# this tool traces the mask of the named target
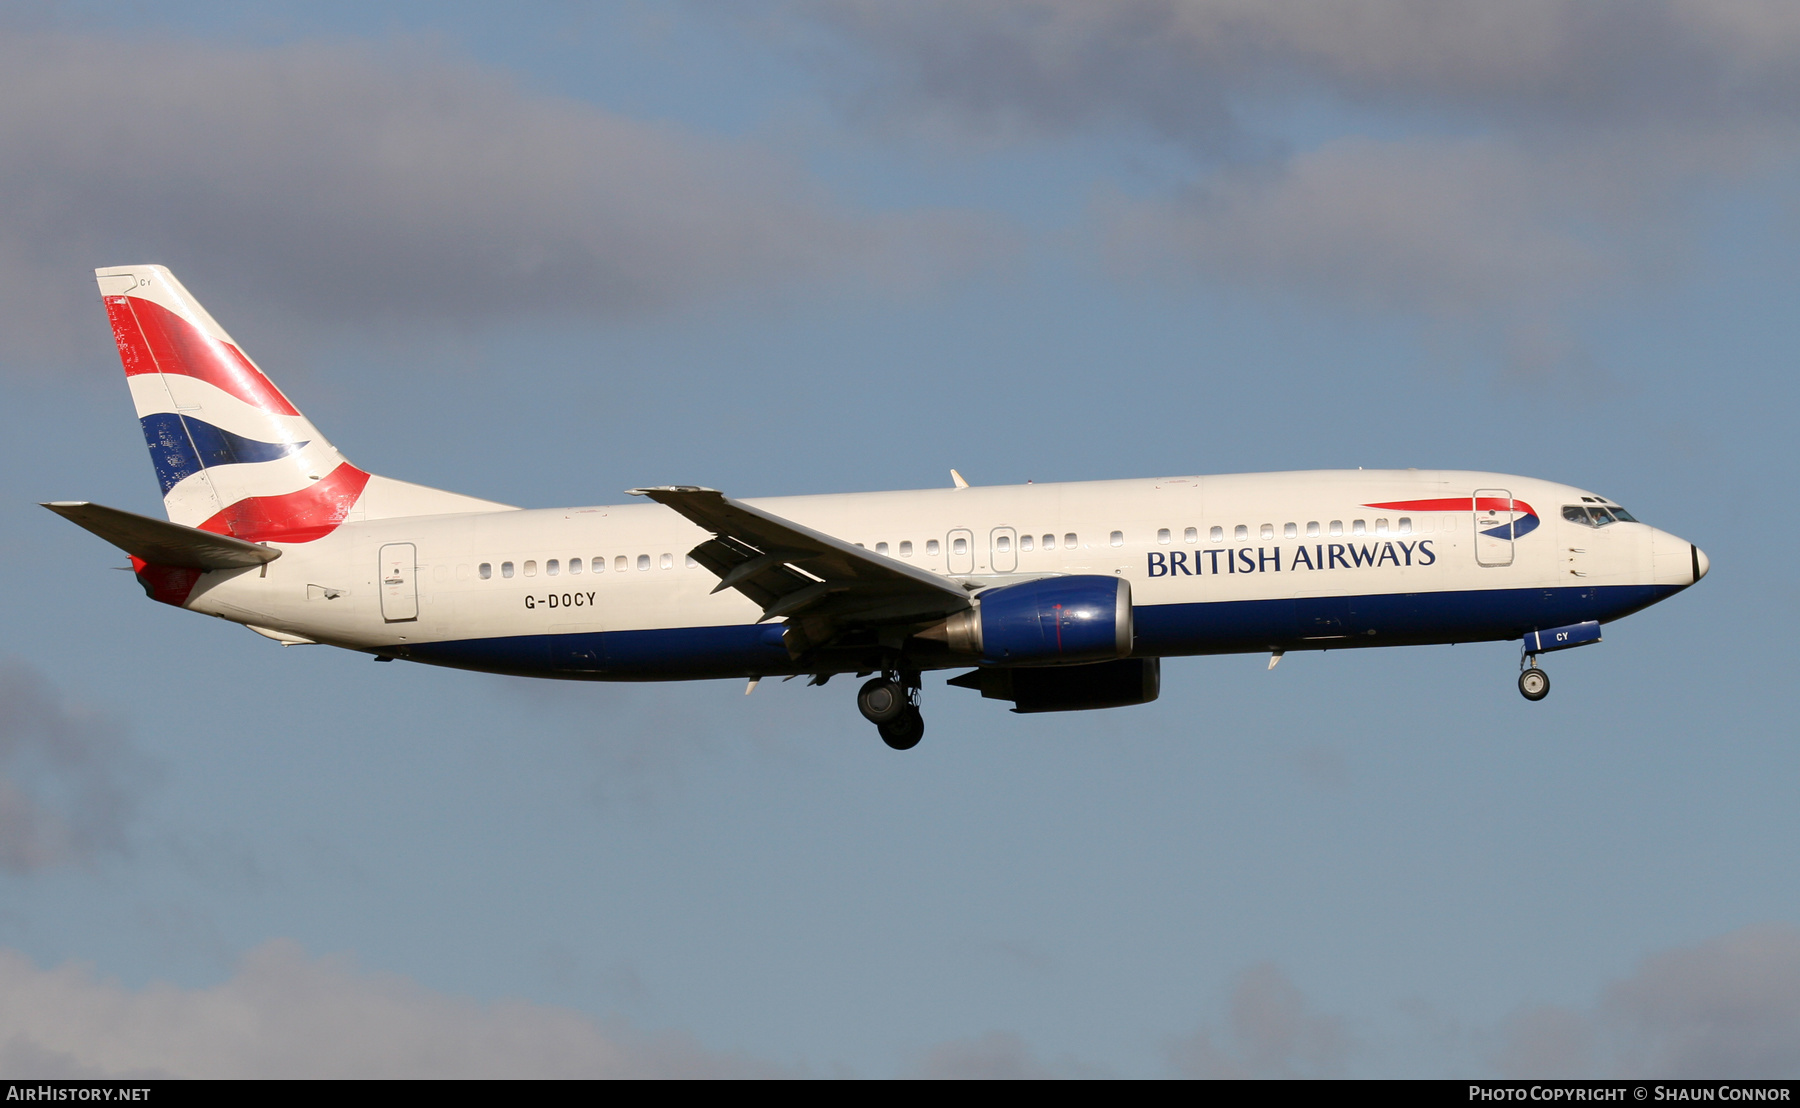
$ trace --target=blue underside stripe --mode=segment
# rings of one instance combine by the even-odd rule
[[[1136,653],[1142,657],[1383,646],[1520,639],[1528,631],[1589,621],[1612,622],[1678,592],[1684,586],[1602,586],[1543,589],[1510,589],[1306,599],[1263,600],[1136,606]],[[727,626],[475,639],[409,645],[404,656],[419,661],[480,670],[604,680],[673,680],[791,673],[797,670],[781,642],[779,625]]]
[[[139,419],[164,496],[183,479],[206,468],[234,464],[269,461],[288,456],[302,449],[307,443],[268,443],[241,436],[196,418],[172,413],[152,413]]]

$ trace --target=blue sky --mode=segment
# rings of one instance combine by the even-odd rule
[[[502,15],[483,5],[41,5],[7,17],[0,43],[0,391],[15,427],[1,448],[18,490],[0,532],[15,584],[0,606],[0,1073],[51,1074],[1257,1075],[1750,1074],[1800,1072],[1800,918],[1789,624],[1800,612],[1781,488],[1793,477],[1798,18],[1776,5],[1542,4],[1487,20],[1472,6],[1396,2],[1276,12],[1229,2],[816,3],[551,5]],[[616,502],[630,486],[693,481],[749,496],[982,483],[1359,466],[1487,468],[1592,487],[1709,552],[1704,585],[1607,630],[1605,645],[1555,657],[1549,700],[1522,701],[1508,644],[1340,653],[1170,661],[1152,706],[1032,718],[928,681],[925,743],[899,756],[869,735],[846,684],[575,686],[455,673],[276,643],[144,600],[113,551],[34,505],[75,497],[153,513],[155,494],[89,270],[138,260],[167,263],[346,454],[369,470],[526,506]]]

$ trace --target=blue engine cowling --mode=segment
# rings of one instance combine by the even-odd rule
[[[978,655],[984,663],[995,665],[1053,665],[1119,659],[1130,655],[1134,635],[1129,582],[1119,577],[1085,575],[1045,578],[983,591],[978,597],[976,607],[953,618],[944,629],[944,637],[953,650]]]

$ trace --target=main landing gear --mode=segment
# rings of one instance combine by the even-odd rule
[[[1550,680],[1547,674],[1536,666],[1536,655],[1522,655],[1521,662],[1522,669],[1518,681],[1518,686],[1521,693],[1527,700],[1535,702],[1546,698],[1550,688]]]
[[[894,674],[884,674],[865,683],[859,691],[857,701],[859,709],[866,719],[875,724],[883,741],[894,750],[905,750],[917,745],[923,735],[924,725],[918,702],[920,684],[918,674],[906,674],[897,679]]]

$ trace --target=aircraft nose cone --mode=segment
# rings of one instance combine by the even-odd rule
[[[1696,546],[1690,544],[1694,578],[1696,583],[1707,575],[1710,565],[1707,555]]]

